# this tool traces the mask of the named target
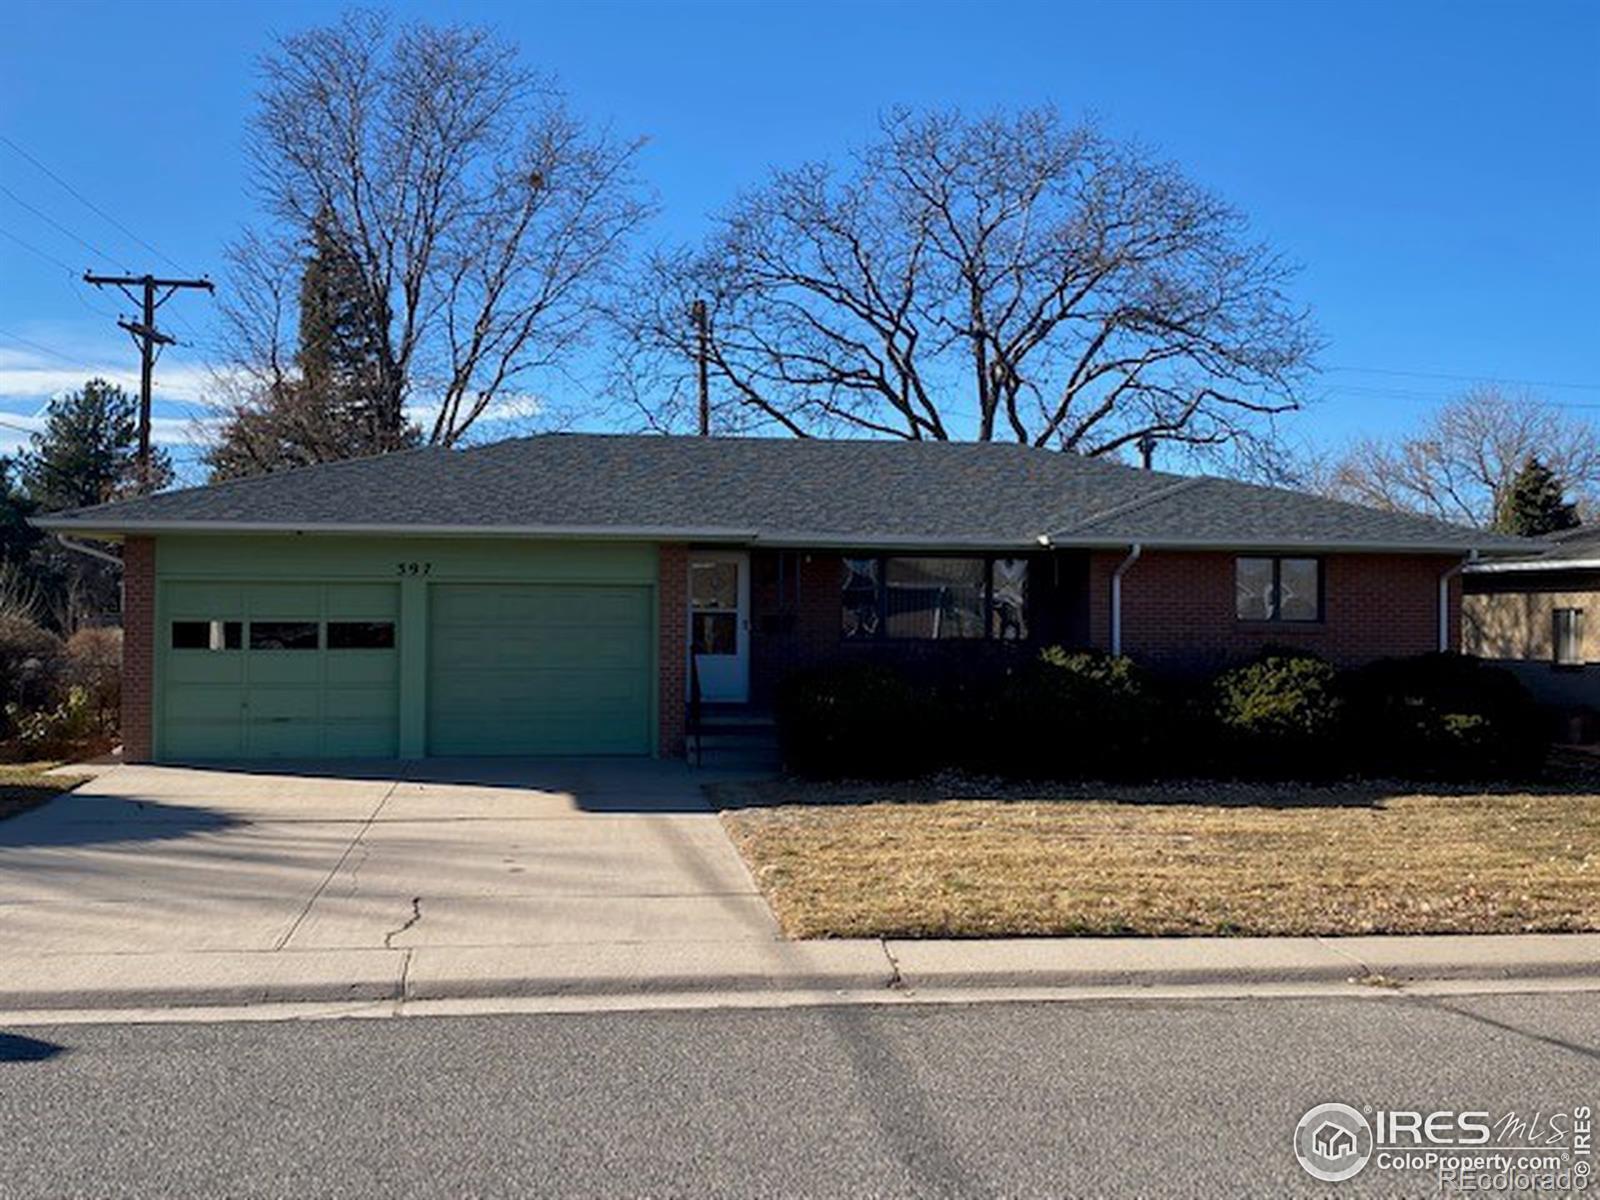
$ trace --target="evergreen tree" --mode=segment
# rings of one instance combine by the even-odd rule
[[[1523,463],[1498,505],[1494,527],[1497,532],[1530,537],[1538,537],[1575,527],[1580,523],[1576,504],[1567,501],[1564,486],[1560,478],[1535,457],[1530,455]]]
[[[28,497],[45,512],[96,504],[135,493],[137,487],[138,403],[134,397],[119,387],[98,378],[87,381],[81,389],[56,397],[48,405],[46,430],[31,437],[32,450],[21,456],[21,479]],[[151,485],[158,490],[172,481],[171,459],[157,448],[151,455]]]
[[[383,453],[416,445],[421,431],[406,422],[403,410],[389,400],[394,393],[384,379],[382,340],[390,323],[386,304],[374,300],[329,216],[321,216],[313,223],[299,285],[298,345],[294,374],[263,386],[234,406],[215,443],[204,455],[214,479],[242,477],[300,466]]]
[[[28,524],[28,519],[38,507],[23,493],[14,487],[11,478],[12,459],[0,458],[0,564],[19,563],[25,560],[43,536],[42,532]]]
[[[381,340],[390,321],[386,305],[373,301],[358,266],[337,235],[331,217],[323,215],[313,225],[309,255],[301,278],[297,361],[303,386],[326,407],[332,428],[342,432],[343,457],[384,452],[415,443],[416,431],[406,429],[403,414],[385,402]]]

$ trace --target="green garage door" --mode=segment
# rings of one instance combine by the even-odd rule
[[[650,751],[651,607],[648,587],[541,585],[439,585],[430,588],[428,717],[430,755],[644,754]]]
[[[166,759],[297,757],[393,757],[397,751],[398,697],[398,588],[390,584],[306,584],[170,582],[162,585],[161,664],[158,699],[158,753]]]

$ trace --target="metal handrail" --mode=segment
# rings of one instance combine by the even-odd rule
[[[697,768],[702,765],[702,746],[701,737],[702,703],[701,685],[698,670],[698,656],[691,649],[689,666],[690,672],[690,691],[688,705],[688,731],[693,743],[694,763]]]

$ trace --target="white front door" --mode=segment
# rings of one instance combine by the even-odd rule
[[[701,697],[705,702],[744,703],[749,697],[749,558],[744,552],[692,552],[689,561],[689,641],[692,667],[698,670]]]

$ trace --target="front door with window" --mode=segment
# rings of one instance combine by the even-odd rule
[[[689,564],[689,641],[692,666],[698,673],[701,697],[705,702],[742,703],[749,699],[749,555],[737,552],[691,553]]]

